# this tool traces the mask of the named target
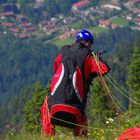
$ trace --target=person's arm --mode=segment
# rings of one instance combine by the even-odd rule
[[[99,74],[103,75],[108,73],[109,71],[109,69],[107,65],[100,59],[93,58],[91,55],[92,58],[91,63],[91,73],[95,73],[94,72],[98,75],[101,75]]]
[[[95,76],[97,76],[101,74],[102,75],[103,75],[109,72],[109,68],[106,64],[99,60],[97,60],[94,58],[92,57],[94,56],[88,55],[84,63],[85,77],[88,78],[91,74]]]
[[[62,57],[62,53],[58,54],[58,55],[55,60],[54,63],[54,73],[55,73],[57,69],[61,62]]]

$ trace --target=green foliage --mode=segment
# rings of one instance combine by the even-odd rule
[[[139,42],[140,41],[139,39],[140,35],[139,32],[136,32],[136,34],[128,34],[132,31],[131,30],[127,30],[126,28],[122,30],[118,29],[117,29],[115,33],[113,35],[110,31],[108,38],[111,34],[112,41],[108,44],[109,43],[105,42],[105,47],[106,45],[108,46],[112,45],[113,49],[112,47],[113,50],[109,50],[111,51],[111,54],[108,54],[108,58],[107,60],[109,65],[111,69],[110,70],[110,74],[118,83],[119,84],[127,90],[128,88],[129,87],[125,84],[127,79],[128,73],[127,66],[131,63],[132,55],[132,49],[134,45],[133,43],[136,41],[137,42]],[[112,90],[114,95],[118,98],[121,103],[123,104],[124,108],[123,110],[126,110],[128,108],[129,102],[128,98],[127,98],[123,95],[113,88]],[[113,48],[113,42],[116,40],[115,46]],[[107,39],[105,35],[103,38],[104,41],[105,37],[107,42]],[[126,94],[128,96],[129,96],[127,92]],[[123,38],[121,37],[124,36]]]
[[[130,92],[136,95],[139,95],[134,93],[138,93],[136,92],[139,91],[140,87],[140,76],[139,78],[140,72],[140,52],[138,48],[139,47],[134,47],[133,52],[133,56],[132,61],[128,68],[129,71],[128,76],[128,82],[127,82],[130,88]]]
[[[4,34],[0,31],[0,115],[1,113],[0,122],[0,128],[4,129],[4,128],[6,124],[11,126],[21,128],[23,122],[22,121],[22,111],[25,101],[29,99],[29,95],[25,94],[30,92],[30,86],[37,81],[40,81],[43,86],[45,86],[50,78],[53,72],[53,63],[54,59],[58,53],[58,49],[53,45],[44,46],[42,42],[38,39],[20,40],[10,33]]]
[[[100,26],[95,26],[97,27],[93,27],[89,29],[94,31],[92,32],[96,34],[97,34],[105,32],[108,32],[109,30],[110,29],[99,27]]]
[[[47,9],[45,10],[49,11],[50,15],[49,13],[49,16],[53,15],[52,16],[59,14],[58,13],[66,14],[67,12],[67,14],[71,12],[71,8],[72,4],[78,1],[78,0],[65,1],[61,0],[46,0],[46,5],[48,5]],[[49,10],[49,8],[51,10],[51,14]]]
[[[106,85],[101,85],[101,84],[98,78],[97,78],[92,81],[92,85],[90,89],[89,101],[88,110],[88,114],[92,125],[93,123],[95,127],[96,125],[97,127],[105,125],[104,124],[107,116],[108,117],[113,117],[113,111],[111,106],[111,102],[107,100],[109,99],[108,98],[104,90],[104,87],[102,87]]]
[[[134,100],[139,101],[140,97],[140,75],[139,77],[140,73],[140,52],[138,47],[136,47],[138,44],[139,46],[138,41],[136,45],[135,43],[136,46],[133,49],[133,56],[132,61],[128,68],[128,78],[127,83],[129,87],[129,91],[131,95],[130,97]],[[135,115],[139,114],[139,110],[140,111],[137,104],[130,101],[130,109],[132,114]]]
[[[41,131],[41,124],[40,120],[41,116],[40,112],[40,108],[44,101],[45,97],[49,94],[50,86],[50,82],[48,82],[48,84],[46,88],[43,88],[40,82],[36,82],[33,86],[32,92],[28,94],[32,95],[31,96],[29,100],[28,100],[24,106],[24,120],[25,130],[29,131],[27,132],[32,132],[36,133]]]
[[[41,117],[40,112],[40,108],[43,103],[44,100],[46,95],[47,95],[47,91],[44,89],[43,88],[39,82],[38,82],[34,84],[33,89],[32,95],[30,100],[25,104],[24,108],[24,112],[25,128],[28,132],[32,132],[36,133],[41,131],[41,124],[40,119]]]
[[[49,14],[48,15],[49,17],[53,17],[57,12],[60,12],[58,11],[59,9],[59,8],[55,0],[45,0],[45,9]],[[50,11],[51,11],[51,12],[50,13]]]
[[[45,85],[52,74],[53,66],[53,61],[58,52],[58,49],[53,45],[44,46],[39,40],[25,40],[27,41],[21,40],[16,38],[10,34],[4,35],[1,32],[0,37],[0,47],[1,45],[0,54],[0,62],[1,60],[0,67],[0,81],[1,79],[0,88],[0,93],[17,94],[19,93],[22,88],[24,88],[24,86],[33,84],[34,82],[38,80]]]
[[[128,26],[129,24],[129,20],[121,18],[115,18],[111,20],[112,23],[118,25]]]
[[[38,23],[38,21],[50,18],[56,15],[61,13],[63,14],[67,13],[67,14],[71,12],[71,8],[72,4],[78,1],[78,0],[65,1],[61,0],[44,0],[44,3],[40,6],[36,6],[34,0],[31,0],[27,2],[23,0],[24,1],[18,0],[17,1],[20,5],[20,9],[21,13],[27,15],[34,23]],[[47,14],[44,14],[45,13]]]
[[[0,3],[1,4],[6,3],[8,1],[6,0],[1,0]]]
[[[78,0],[62,1],[64,0],[55,0],[55,1],[59,8],[59,12],[64,14],[67,13],[67,14],[71,12],[71,8],[72,4],[78,2]]]
[[[116,124],[119,124],[120,129],[125,129],[135,127],[140,124],[140,115],[138,114],[134,116],[132,116],[130,111],[128,111],[124,113],[117,116],[115,122],[116,120]]]

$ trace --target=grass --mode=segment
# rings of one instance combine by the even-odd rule
[[[108,32],[110,30],[108,28],[104,28],[97,26],[96,27],[90,28],[88,29],[93,33],[98,34],[104,32]]]
[[[82,22],[75,22],[70,25],[71,28],[79,29],[85,24]]]
[[[122,18],[117,17],[117,18],[112,19],[111,22],[112,23],[117,25],[128,26],[129,24],[129,20]]]
[[[52,44],[59,46],[57,47],[62,47],[62,46],[70,44],[74,42],[74,39],[72,38],[68,38],[66,39],[60,40],[62,39],[57,39],[53,40]]]
[[[42,140],[46,140],[46,138],[44,138],[40,135],[39,134],[37,135],[33,135],[29,133],[25,133],[17,134],[16,135],[11,133],[11,134],[6,135],[5,137],[1,137],[0,140]],[[3,139],[1,139],[1,138],[2,138]]]
[[[39,134],[38,135],[26,134],[11,135],[7,135],[7,136],[2,138],[2,139],[0,137],[0,140],[62,140],[62,139],[65,140],[114,140],[115,138],[116,137],[112,137],[109,133],[107,137],[105,137],[103,133],[99,133],[93,132],[93,136],[89,135],[88,137],[74,137],[73,135],[69,135],[57,134],[55,136],[49,137],[44,137]]]
[[[44,137],[40,134],[42,133],[34,134],[30,133],[24,130],[23,129],[20,133],[16,134],[13,134],[15,133],[9,132],[8,134],[1,136],[0,135],[0,140],[113,140],[121,133],[122,133],[121,131],[117,131],[116,128],[114,131],[114,128],[106,129],[105,127],[104,129],[100,128],[99,129],[93,128],[93,130],[90,126],[89,130],[88,137],[74,137],[71,129],[69,129],[63,128],[58,126],[56,130],[56,135],[51,137]]]

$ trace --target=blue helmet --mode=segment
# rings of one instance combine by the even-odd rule
[[[93,45],[94,41],[92,34],[88,31],[86,30],[81,30],[81,31],[77,33],[76,38],[76,40],[80,39],[89,40],[92,42]]]

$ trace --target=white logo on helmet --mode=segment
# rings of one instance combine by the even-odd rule
[[[78,33],[78,36],[82,38],[83,37],[82,33]]]
[[[84,33],[88,36],[90,35],[88,33]]]

